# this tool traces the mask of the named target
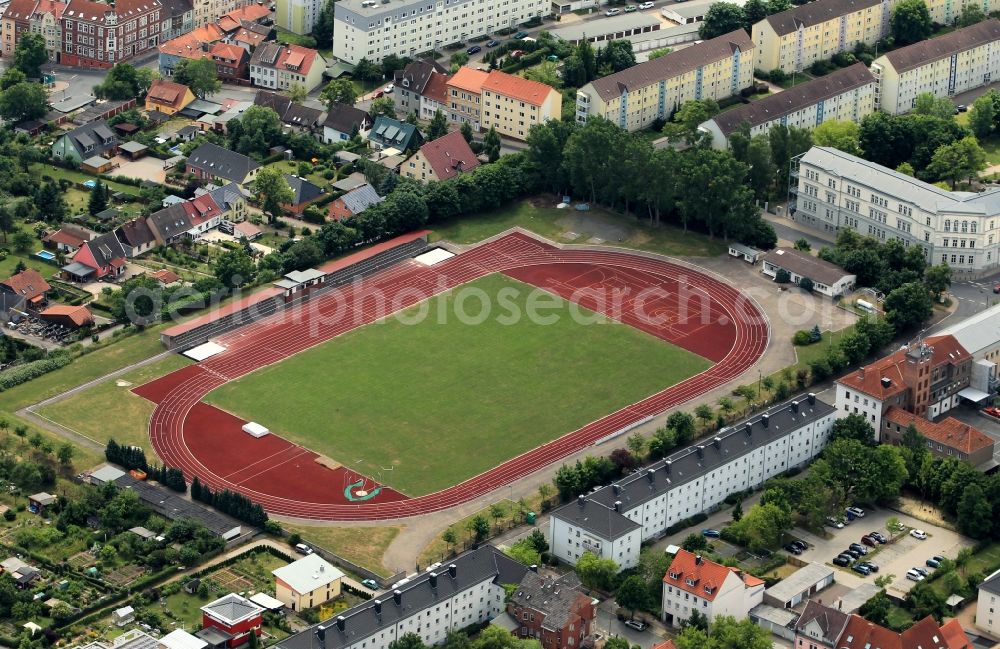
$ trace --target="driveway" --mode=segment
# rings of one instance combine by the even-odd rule
[[[164,166],[164,161],[154,157],[148,156],[132,161],[120,155],[113,158],[113,163],[119,167],[114,171],[114,175],[119,175],[146,180],[151,180],[161,184],[165,181],[166,173]]]
[[[891,543],[871,549],[865,559],[880,567],[878,574],[864,577],[848,569],[836,567],[836,581],[853,589],[864,583],[874,583],[875,576],[894,575],[894,579],[887,589],[897,596],[903,597],[915,583],[905,578],[906,571],[913,567],[923,567],[927,559],[938,553],[954,560],[961,548],[974,546],[974,542],[953,531],[931,525],[895,511],[887,509],[874,510],[866,508],[866,516],[847,525],[842,529],[825,528],[832,538],[822,538],[801,529],[793,530],[795,534],[809,543],[811,547],[801,555],[800,559],[832,566],[832,559],[854,542],[860,542],[861,537],[872,530],[886,533],[886,521],[894,516],[907,527],[925,530],[929,539],[921,541],[906,534]]]

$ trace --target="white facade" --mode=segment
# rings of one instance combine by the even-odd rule
[[[641,472],[633,474],[553,513],[550,520],[551,552],[561,560],[573,565],[585,550],[614,560],[624,569],[637,564],[641,542],[661,536],[666,529],[684,519],[717,506],[730,494],[762,486],[765,481],[789,469],[809,463],[825,446],[837,414],[835,408],[812,397],[801,396],[724,431],[714,438],[676,453]],[[753,444],[749,449],[743,441],[748,432]],[[764,421],[783,421],[782,425],[764,425]],[[656,485],[651,491],[646,481]]]
[[[989,190],[979,193],[951,192],[832,148],[815,146],[794,161],[790,191],[789,212],[797,222],[828,232],[837,232],[842,226],[881,240],[898,239],[906,246],[921,245],[932,264],[947,263],[955,273],[977,276],[995,272],[1000,260],[1000,190]]]
[[[875,431],[876,439],[879,439],[882,428],[882,416],[888,406],[884,402],[840,383],[836,383],[836,403],[839,417],[845,417],[850,414],[857,414],[863,416],[872,426]]]
[[[671,565],[662,585],[661,617],[676,627],[680,627],[696,610],[706,617],[710,623],[720,616],[729,616],[738,620],[745,619],[752,608],[762,602],[765,589],[763,581],[752,577],[753,585],[746,584],[737,574],[726,567],[699,558],[703,568],[706,563],[712,564],[711,573],[725,575],[720,585],[708,578],[704,571],[699,574],[674,573],[675,567]],[[670,578],[672,574],[677,575],[675,579]]]
[[[1000,569],[986,578],[979,587],[978,592],[975,626],[986,632],[994,638],[1000,638]]]
[[[521,23],[551,12],[550,3],[545,0],[507,0],[500,2],[489,0],[404,0],[387,4],[374,0],[344,0],[336,3],[333,51],[334,57],[353,64],[364,58],[377,63],[390,54],[413,58],[418,54],[473,37],[492,33],[501,28],[515,27]]]
[[[850,274],[845,274],[838,280],[831,284],[827,284],[814,280],[813,289],[816,292],[831,298],[841,296],[852,289],[856,281],[856,275]],[[789,274],[791,283],[797,284],[805,277],[792,270],[784,267],[769,260],[765,259],[762,264],[762,274],[775,278],[779,270],[784,268]]]

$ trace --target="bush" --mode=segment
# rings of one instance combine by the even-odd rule
[[[16,366],[0,372],[0,391],[4,391],[67,365],[72,361],[71,357],[64,353],[56,353],[44,359]]]
[[[794,335],[792,341],[793,345],[800,346],[804,346],[808,345],[812,343],[810,332],[805,330],[797,330]]]
[[[800,288],[807,292],[813,292],[814,288],[814,283],[811,279],[807,277],[802,277],[798,283]]]
[[[788,271],[784,269],[779,268],[775,275],[775,282],[781,284],[786,284],[791,281],[791,277]]]

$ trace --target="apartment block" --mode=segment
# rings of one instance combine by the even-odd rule
[[[851,66],[753,102],[719,114],[699,126],[699,130],[712,136],[712,144],[716,149],[728,148],[729,136],[749,124],[751,137],[766,134],[775,125],[812,128],[828,120],[843,120],[856,122],[874,111],[877,82],[864,64],[859,62]]]
[[[995,272],[1000,254],[1000,190],[994,189],[976,193],[952,192],[832,148],[814,147],[792,161],[788,210],[797,222],[832,234],[845,227],[880,240],[898,239],[906,246],[918,245],[924,248],[930,262],[949,264],[957,276],[976,277]]]
[[[583,123],[593,115],[601,116],[629,131],[635,131],[648,127],[659,119],[668,119],[674,110],[687,101],[705,99],[719,100],[735,95],[752,84],[754,43],[743,29],[675,51],[663,56],[591,82],[579,89],[577,95],[576,120]]]
[[[295,86],[301,86],[309,93],[321,84],[326,67],[326,62],[316,50],[292,44],[266,43],[256,49],[250,59],[250,77],[253,84],[258,87],[279,90],[287,90]]]
[[[879,93],[875,107],[890,114],[900,114],[913,109],[918,94],[931,93],[937,97],[948,97],[989,84],[1000,77],[1000,20],[991,19],[980,23],[931,39],[892,51],[878,58],[872,63],[871,71],[879,81]]]
[[[474,68],[463,66],[447,80],[447,96],[448,106],[447,117],[454,123],[469,123],[475,132],[480,130],[482,102],[482,87],[489,73]]]
[[[839,52],[852,49],[859,41],[871,45],[887,34],[892,3],[888,0],[817,0],[767,17],[753,26],[752,35],[756,48],[754,66],[765,71],[780,69],[787,73],[802,70],[815,62],[828,59]]]
[[[762,603],[765,589],[764,581],[739,569],[726,566],[704,558],[681,548],[676,554],[663,578],[661,612],[663,621],[675,627],[680,627],[697,611],[711,623],[719,616],[727,616],[745,620],[752,608]]]
[[[64,65],[85,67],[108,68],[119,62],[127,61],[154,51],[159,43],[161,23],[161,6],[157,0],[120,0],[114,5],[87,0],[71,0],[63,12],[62,19],[63,45],[61,60]]]
[[[798,396],[719,432],[713,438],[704,440],[598,490],[554,511],[550,521],[551,553],[562,561],[573,565],[585,551],[613,560],[624,569],[637,565],[641,543],[658,537],[677,522],[718,505],[731,493],[760,487],[766,480],[790,468],[803,466],[817,456],[826,445],[836,414],[836,408],[809,394]]]
[[[305,35],[310,34],[325,4],[325,0],[276,0],[275,19],[277,26],[297,34]],[[320,47],[325,48],[325,44]]]
[[[376,62],[391,54],[413,58],[422,53],[437,49],[449,44],[517,25],[550,12],[552,7],[547,0],[507,0],[500,2],[489,0],[344,0],[336,3],[333,52],[335,58],[354,64],[363,58]]]
[[[559,120],[561,116],[562,96],[557,90],[545,84],[495,70],[490,72],[482,85],[482,98],[481,129],[486,130],[493,128],[499,135],[523,141],[526,140],[531,127],[552,120]]]

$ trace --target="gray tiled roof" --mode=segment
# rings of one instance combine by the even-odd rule
[[[337,616],[344,618],[344,631],[339,630],[334,617],[278,642],[278,649],[336,649],[358,643],[383,630],[390,629],[401,620],[405,620],[455,594],[487,581],[499,584],[518,584],[528,570],[525,566],[504,555],[491,545],[485,545],[459,556],[447,564],[413,576],[408,583],[399,586],[394,592],[399,594],[399,605],[395,600],[394,593],[388,593],[343,611]],[[322,645],[317,641],[317,632],[321,626],[324,630],[324,641]],[[451,566],[455,567],[453,577],[450,571]],[[376,605],[381,611],[376,613]]]
[[[124,249],[114,232],[108,232],[97,237],[86,244],[92,252],[97,263],[102,267],[108,266],[113,259],[126,257]]]
[[[434,60],[418,59],[407,64],[403,70],[397,70],[394,74],[394,84],[411,91],[418,95],[422,95],[425,87],[434,73],[443,74],[449,72]]]
[[[801,27],[806,28],[880,4],[883,0],[817,0],[770,16],[765,19],[779,36],[785,35],[794,32]]]
[[[1000,570],[997,570],[989,576],[980,584],[979,588],[994,594],[1000,595]]]
[[[103,119],[79,126],[65,134],[69,141],[77,151],[81,158],[84,159],[105,153],[117,145],[118,140],[116,135],[110,130]],[[94,147],[89,151],[85,151],[88,146]]]
[[[349,191],[340,197],[346,207],[351,213],[355,215],[359,214],[372,205],[380,202],[385,199],[380,196],[370,184],[365,183]]]
[[[810,253],[787,247],[781,247],[770,250],[763,255],[762,260],[811,280],[829,285],[835,284],[850,273],[839,266],[815,256]]]
[[[210,613],[220,618],[225,621],[236,621],[248,616],[262,611],[261,607],[256,605],[242,597],[233,593],[231,593],[202,607],[202,610]]]
[[[421,137],[416,126],[381,115],[376,118],[369,135],[369,139],[389,147],[405,150],[419,146]]]
[[[323,193],[320,187],[309,181],[286,173],[284,177],[289,186],[292,190],[294,197],[291,203],[293,205],[298,205],[318,199]]]
[[[246,156],[229,150],[211,143],[204,143],[189,154],[187,162],[190,166],[200,169],[213,176],[239,183],[244,181],[250,172],[260,166],[257,162]]]
[[[566,627],[574,615],[574,607],[582,593],[562,581],[543,577],[529,570],[523,577],[517,589],[511,597],[511,602],[520,607],[532,609],[541,613],[545,616],[542,625],[545,630],[559,631]]]
[[[168,239],[187,231],[193,226],[187,214],[184,203],[175,203],[153,213],[148,217],[153,226],[156,230],[164,239]]]
[[[939,37],[926,40],[889,52],[885,56],[898,74],[990,42],[1000,40],[1000,20],[991,19],[968,27],[957,30]]]
[[[712,119],[726,136],[738,130],[745,121],[754,127],[796,112],[819,102],[876,82],[874,77],[863,63],[859,62],[853,65],[786,90],[718,114]]]
[[[783,403],[772,407],[731,427],[719,431],[715,437],[676,452],[641,471],[628,475],[610,486],[603,487],[583,498],[583,505],[573,501],[554,511],[553,516],[581,527],[606,539],[614,539],[638,525],[624,515],[614,511],[615,502],[621,502],[621,512],[626,512],[672,489],[696,479],[742,456],[785,436],[807,424],[820,419],[836,411],[833,406],[807,395],[799,395]],[[762,424],[765,414],[768,419],[767,427]]]
[[[623,91],[631,91],[651,85],[665,79],[678,76],[705,65],[731,56],[737,50],[744,52],[752,51],[754,43],[742,28],[730,33],[675,51],[651,61],[645,62],[591,82],[594,91],[606,101],[621,95]]]
[[[823,634],[822,640],[831,646],[836,643],[847,624],[849,616],[843,612],[826,606],[818,602],[808,601],[804,609],[795,624],[795,631],[802,632],[808,624],[814,620],[819,626]]]
[[[360,131],[371,124],[371,117],[367,112],[345,104],[335,103],[330,106],[325,118],[323,125],[340,132],[350,134],[356,126]]]

